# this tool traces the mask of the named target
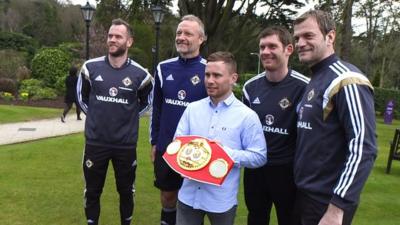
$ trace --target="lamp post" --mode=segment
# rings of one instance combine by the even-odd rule
[[[257,68],[257,74],[261,73],[260,72],[260,57],[259,53],[251,52],[250,55],[254,55],[257,56],[258,61]]]
[[[94,7],[89,4],[89,2],[88,0],[85,6],[81,6],[81,9],[82,15],[86,23],[86,60],[90,59],[89,58],[89,32],[90,24],[92,20],[95,9]]]
[[[165,13],[161,6],[157,5],[156,5],[152,7],[152,11],[154,19],[156,32],[156,42],[153,60],[154,60],[153,65],[153,75],[158,63],[159,49],[159,42],[160,28],[160,24],[162,23],[164,16]]]

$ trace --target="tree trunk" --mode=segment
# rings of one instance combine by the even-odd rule
[[[340,28],[341,41],[340,50],[340,54],[342,59],[348,61],[350,58],[350,53],[352,36],[353,32],[351,24],[352,20],[352,8],[354,1],[355,0],[346,0],[344,6],[342,16],[342,21],[343,23]]]

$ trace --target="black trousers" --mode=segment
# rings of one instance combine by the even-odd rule
[[[80,115],[81,111],[79,105],[75,102],[65,102],[63,114],[63,116],[64,118],[72,107],[73,103],[75,104],[76,110],[77,118],[80,118]]]
[[[121,225],[129,225],[132,218],[134,203],[134,186],[136,166],[136,148],[113,148],[103,147],[86,144],[85,147],[83,163],[83,169],[86,186],[84,195],[85,199],[85,212],[87,219],[89,225],[97,225],[98,223],[100,212],[100,198],[104,185],[109,162],[111,159],[114,171],[117,189],[120,199],[120,207]]]
[[[296,190],[293,175],[293,168],[292,164],[285,164],[287,165],[269,166],[265,166],[255,169],[250,169],[246,168],[244,172],[244,185],[245,201],[248,211],[247,225],[268,225],[270,220],[270,214],[273,203],[276,210],[279,225],[291,225],[292,221]]]
[[[304,193],[299,190],[296,194],[296,199],[294,215],[294,220],[293,225],[317,225],[325,213],[329,205],[317,201],[309,197]],[[357,208],[357,205],[348,209],[344,210],[343,220],[342,225],[351,225],[353,218]]]

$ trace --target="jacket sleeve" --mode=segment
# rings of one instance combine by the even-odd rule
[[[159,133],[160,125],[160,118],[162,111],[162,102],[163,96],[161,84],[162,80],[161,69],[160,65],[158,65],[154,77],[154,85],[153,92],[152,97],[153,95],[152,108],[152,112],[150,120],[151,120],[150,129],[150,142],[152,145],[156,145]]]
[[[139,115],[142,116],[148,111],[151,109],[152,95],[153,86],[154,82],[152,76],[148,73],[146,71],[146,75],[138,89],[139,109]]]
[[[333,196],[330,202],[343,210],[358,203],[361,191],[372,169],[377,153],[375,129],[375,116],[373,92],[371,85],[352,83],[342,87],[335,98],[338,115],[341,124],[345,131],[346,135],[347,149],[344,150],[347,152],[345,161],[339,175],[339,178],[333,190]]]
[[[248,93],[247,90],[247,82],[246,82],[243,87],[242,90],[242,101],[246,106],[250,107],[250,101],[249,97],[250,98]]]
[[[79,74],[76,89],[76,94],[79,105],[79,106],[86,115],[87,113],[87,112],[89,104],[89,97],[91,86],[90,78],[88,69],[87,68],[87,64],[85,63],[82,67],[82,68]]]

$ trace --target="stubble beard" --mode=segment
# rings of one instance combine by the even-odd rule
[[[109,55],[113,57],[118,57],[123,56],[126,52],[127,48],[125,47],[118,47],[116,51],[114,52],[110,52],[109,50]]]

